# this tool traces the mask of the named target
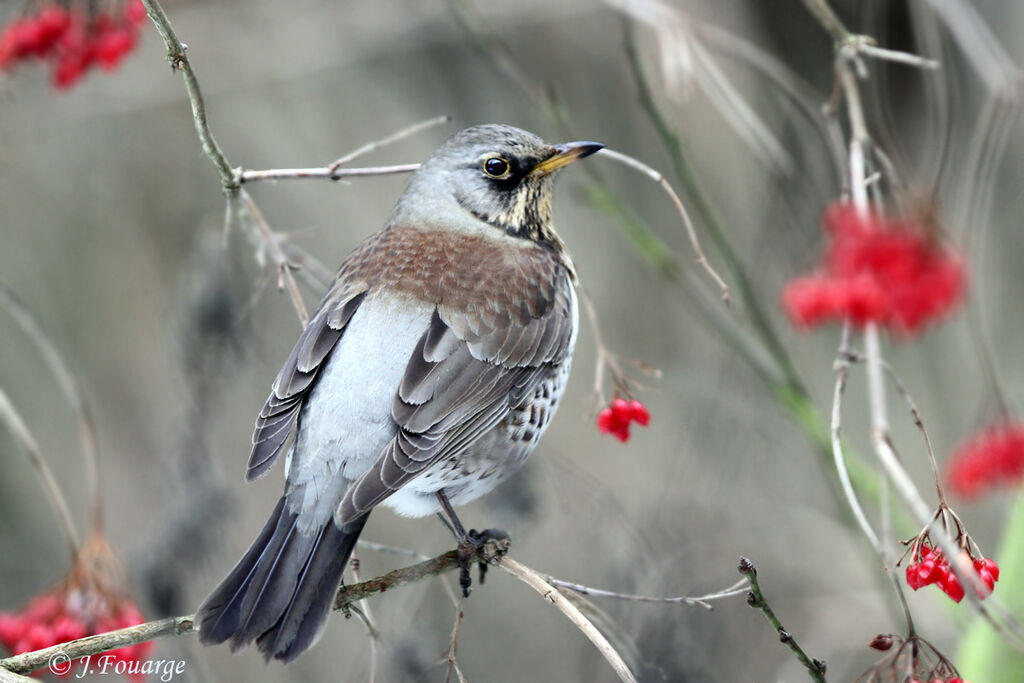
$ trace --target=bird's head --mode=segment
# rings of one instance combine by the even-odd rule
[[[411,180],[404,200],[413,198],[420,208],[426,207],[443,216],[442,204],[454,205],[491,227],[513,236],[545,244],[561,246],[551,224],[552,178],[556,171],[601,149],[604,145],[594,142],[575,142],[551,144],[528,132],[510,126],[490,124],[468,128],[454,135],[433,153]]]

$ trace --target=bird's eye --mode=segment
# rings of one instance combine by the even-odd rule
[[[503,178],[509,173],[510,165],[507,159],[499,157],[491,157],[486,160],[483,165],[483,170],[486,175],[492,178]]]

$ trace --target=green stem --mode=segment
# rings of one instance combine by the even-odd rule
[[[966,680],[981,681],[988,683],[1018,683],[1024,680],[1024,655],[1015,649],[981,617],[976,617],[962,640],[956,661],[958,668]],[[1004,568],[996,587],[996,592],[1012,614],[1024,614],[1024,573],[1020,569],[1024,564],[1024,494],[1018,494],[1005,527],[997,559],[1000,566]]]
[[[788,646],[807,670],[812,680],[818,683],[826,683],[825,674],[826,666],[824,661],[810,658],[799,645],[790,632],[786,630],[764,597],[757,580],[757,570],[749,559],[741,556],[738,566],[738,570],[749,582],[751,590],[748,594],[747,601],[750,606],[760,610],[776,630],[779,635],[780,641]]]

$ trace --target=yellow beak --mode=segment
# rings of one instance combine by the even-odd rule
[[[588,156],[604,148],[605,144],[589,141],[577,141],[554,145],[555,154],[534,166],[530,174],[540,176],[547,175],[578,160]]]

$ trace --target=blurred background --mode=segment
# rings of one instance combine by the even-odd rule
[[[424,119],[447,114],[452,120],[361,158],[356,165],[415,163],[461,127],[490,121],[517,125],[551,140],[594,139],[646,162],[682,189],[673,149],[641,96],[628,45],[633,45],[661,122],[682,140],[685,156],[736,258],[733,272],[692,192],[684,192],[709,257],[733,288],[732,306],[719,304],[717,288],[696,268],[674,205],[650,180],[599,155],[561,175],[556,192],[556,222],[597,310],[607,347],[663,371],[640,395],[653,421],[623,445],[594,428],[594,335],[584,326],[561,412],[520,477],[459,513],[471,526],[508,529],[516,559],[546,574],[596,587],[648,595],[701,595],[733,584],[740,555],[753,558],[770,604],[811,656],[827,660],[831,681],[852,680],[878,657],[866,646],[875,634],[903,630],[895,595],[836,492],[831,462],[785,400],[778,360],[763,342],[771,328],[814,410],[829,414],[838,331],[794,332],[777,305],[782,284],[813,266],[820,250],[819,213],[842,189],[820,112],[832,92],[832,40],[796,0],[680,1],[670,3],[522,2],[167,1],[165,7],[201,80],[212,130],[232,165],[255,169],[317,166]],[[242,481],[252,423],[300,327],[290,301],[237,221],[227,233],[218,176],[197,141],[182,80],[168,68],[160,37],[146,24],[138,49],[113,73],[91,73],[69,91],[55,92],[43,67],[28,65],[0,78],[0,278],[36,317],[77,376],[97,423],[107,534],[124,558],[135,596],[148,618],[191,612],[248,546],[281,492],[280,468],[252,485]],[[1011,406],[1024,400],[1021,195],[1022,143],[1015,102],[1002,87],[1021,59],[1024,6],[988,0],[971,4],[1009,52],[1009,65],[979,67],[978,47],[923,2],[834,2],[851,30],[871,34],[887,47],[924,53],[943,62],[935,72],[872,61],[863,90],[872,128],[912,193],[934,206],[946,237],[965,251],[973,276],[967,304],[950,321],[911,341],[889,340],[884,351],[914,396],[940,458],[994,415],[993,388],[979,357],[980,341],[987,340]],[[796,681],[807,676],[767,623],[741,596],[701,608],[595,599],[643,681]],[[587,639],[539,596],[498,570],[465,603],[457,660],[469,681],[615,680]],[[314,180],[247,186],[269,225],[334,269],[358,242],[381,227],[405,182],[401,175],[332,183]],[[67,573],[67,549],[53,513],[15,440],[0,429],[0,610],[13,610]],[[0,385],[25,419],[85,532],[91,503],[74,414],[43,363],[36,343],[0,312]],[[185,680],[369,680],[371,655],[364,624],[335,614],[321,643],[284,670],[250,650],[202,649],[191,636],[160,640],[154,657],[186,660]],[[391,592],[370,602],[380,635],[377,680],[439,681],[456,610],[438,581],[457,582],[451,574]],[[384,511],[373,516],[362,539],[433,555],[449,549],[452,538],[436,519],[406,520]],[[934,589],[908,596],[921,632],[952,658],[971,618]],[[1011,493],[956,506],[982,548],[996,555]],[[923,492],[930,478],[920,436],[894,392],[890,402],[895,440]],[[843,423],[851,451],[871,464],[863,374],[852,372]],[[361,550],[364,578],[408,563],[404,557]],[[24,2],[0,1],[0,24],[23,12]],[[322,293],[299,274],[300,289],[310,309]],[[907,539],[918,529],[897,520],[895,535]],[[735,271],[749,280],[749,300],[738,288]],[[626,13],[637,19],[627,44]]]

